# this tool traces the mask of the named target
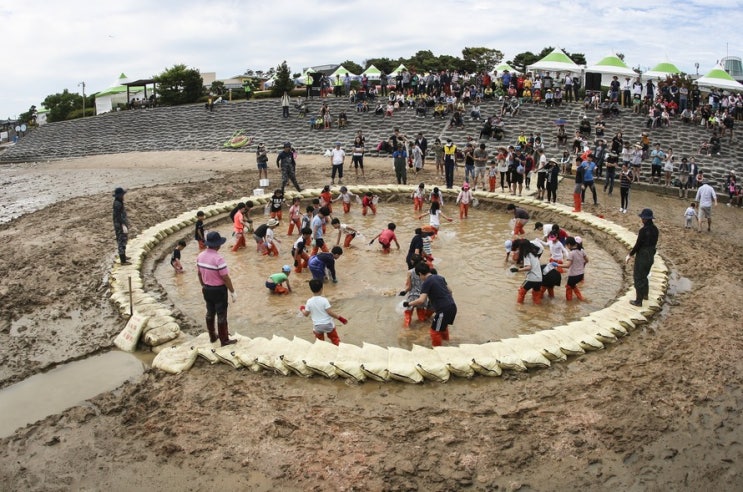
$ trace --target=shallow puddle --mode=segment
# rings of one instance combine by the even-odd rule
[[[524,305],[516,305],[517,290],[524,280],[524,274],[512,275],[504,264],[504,241],[510,238],[509,215],[505,210],[471,209],[468,219],[460,221],[453,199],[444,204],[444,214],[455,218],[453,223],[443,221],[439,235],[433,244],[434,265],[451,286],[458,309],[456,321],[451,329],[451,344],[484,342],[536,331],[577,319],[603,307],[621,292],[622,267],[598,244],[588,240],[584,243],[590,261],[582,291],[589,301],[565,303],[564,287],[566,275],[553,300],[546,298],[541,306],[533,305],[529,294]],[[414,344],[429,346],[428,322],[413,321],[410,328],[403,327],[402,304],[404,298],[396,295],[404,288],[406,272],[405,257],[414,229],[428,224],[427,216],[418,220],[411,203],[380,203],[377,216],[362,216],[358,205],[345,215],[338,206],[334,215],[363,233],[363,237],[357,237],[336,263],[339,283],[327,283],[323,293],[330,300],[333,310],[349,319],[347,326],[338,326],[341,341],[359,345],[365,341],[381,345],[409,348]],[[294,292],[284,296],[271,295],[263,285],[267,276],[280,271],[283,264],[293,264],[289,253],[296,236],[287,237],[287,213],[275,233],[281,241],[279,258],[258,255],[252,240],[248,239],[248,248],[233,254],[229,240],[220,251],[227,261],[239,300],[229,308],[230,331],[251,337],[279,335],[292,339],[295,335],[308,340],[313,340],[310,318],[302,318],[297,309],[311,296],[307,282],[311,277],[308,271],[298,274],[292,272],[290,279]],[[203,324],[205,310],[195,267],[195,259],[198,252],[192,240],[181,254],[186,273],[176,275],[166,260],[157,266],[155,276],[176,306],[199,325]],[[368,241],[385,228],[388,222],[395,222],[401,249],[383,255],[377,243],[369,247]],[[328,226],[326,240],[330,246],[335,244],[337,232]],[[224,224],[214,229],[231,238],[231,225]],[[256,226],[268,220],[258,211],[252,215]],[[526,228],[529,240],[537,236],[532,220]],[[304,199],[303,208],[311,200]],[[541,259],[546,263],[548,252]]]
[[[115,389],[126,381],[142,374],[145,368],[145,363],[135,355],[119,351],[112,351],[58,366],[47,372],[34,375],[23,381],[0,390],[0,432],[0,437],[9,436],[17,429],[27,424],[35,422],[51,415],[59,413],[102,393]]]

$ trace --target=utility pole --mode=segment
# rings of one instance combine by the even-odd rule
[[[81,82],[77,85],[82,87],[82,98],[83,98],[82,102],[83,110],[83,114],[82,116],[84,119],[85,115],[85,82],[83,82],[85,81]]]

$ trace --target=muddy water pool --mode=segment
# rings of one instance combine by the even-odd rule
[[[510,273],[505,263],[504,241],[510,238],[509,214],[503,210],[483,207],[470,210],[469,218],[460,221],[454,203],[444,203],[444,213],[455,220],[451,223],[443,221],[438,237],[432,244],[436,269],[449,283],[458,306],[457,318],[451,330],[452,344],[485,342],[532,332],[567,322],[602,308],[622,291],[622,268],[600,244],[587,239],[584,244],[590,260],[582,290],[588,301],[566,303],[564,293],[565,275],[554,299],[546,298],[541,306],[532,305],[530,294],[523,306],[515,302],[518,289],[525,275]],[[345,215],[337,206],[334,216],[361,232],[336,263],[338,284],[326,283],[324,294],[330,301],[333,310],[349,319],[347,326],[339,326],[341,341],[358,344],[365,341],[381,345],[409,348],[414,344],[429,346],[428,323],[414,320],[409,329],[402,326],[402,298],[396,294],[404,288],[406,272],[405,256],[415,228],[428,224],[427,216],[419,220],[410,204],[398,202],[380,203],[377,216],[362,216],[358,205]],[[300,316],[298,309],[311,295],[307,282],[311,277],[308,271],[289,275],[293,293],[280,296],[272,294],[263,286],[267,276],[281,271],[282,264],[292,264],[290,250],[297,236],[287,237],[287,214],[275,234],[281,240],[279,257],[267,257],[257,253],[252,239],[248,238],[248,247],[235,253],[231,251],[231,239],[220,251],[227,261],[239,300],[229,307],[230,331],[251,337],[279,335],[289,338],[296,336],[312,341],[311,320]],[[192,240],[181,254],[186,273],[176,275],[166,259],[156,267],[155,276],[175,305],[198,325],[202,325],[205,311],[195,266],[198,249]],[[395,222],[400,249],[384,255],[376,242],[370,246],[368,241],[385,228],[388,222]],[[211,228],[230,238],[232,225],[225,223]],[[330,247],[335,244],[337,232],[328,226],[326,240]],[[534,239],[537,235],[532,221],[526,226],[527,238]],[[269,218],[257,212],[253,216],[256,227]],[[547,262],[548,252],[541,258]]]

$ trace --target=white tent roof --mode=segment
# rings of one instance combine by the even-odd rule
[[[674,64],[667,62],[657,64],[652,70],[651,70],[642,74],[644,76],[648,78],[664,78],[668,75],[676,74],[682,72]]]
[[[366,75],[369,79],[380,79],[381,75],[381,71],[378,69],[372,64],[367,69],[362,72],[362,75]]]
[[[707,87],[737,91],[743,91],[743,85],[734,79],[724,70],[722,66],[718,65],[705,75],[694,81],[699,87]]]
[[[401,63],[396,69],[389,74],[389,75],[394,77],[398,75],[397,74],[403,71],[408,69]]]
[[[501,73],[507,70],[510,72],[508,73],[514,73],[518,74],[522,73],[518,70],[514,68],[507,63],[504,62],[495,67],[493,70],[494,71],[498,73]]]
[[[597,63],[586,67],[586,72],[590,72],[606,74],[627,77],[636,77],[637,73],[626,65],[617,55],[611,55],[604,58]]]
[[[354,74],[349,71],[344,67],[341,64],[330,76],[331,79],[333,79],[338,75],[342,76],[340,77],[345,77],[346,74],[350,74],[348,75],[352,78],[354,78],[358,76]]]
[[[571,60],[563,51],[557,48],[549,54],[534,64],[527,67],[528,70],[539,71],[573,72],[577,73],[581,72],[582,67]]]

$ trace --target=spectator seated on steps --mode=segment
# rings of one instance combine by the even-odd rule
[[[378,103],[375,108],[374,113],[376,115],[384,115],[385,110],[385,106],[381,103]]]
[[[581,121],[579,125],[579,130],[578,130],[583,138],[590,138],[591,134],[591,125],[589,120],[587,116],[584,116]]]
[[[341,111],[338,116],[338,128],[344,128],[347,124],[348,120],[345,111]]]
[[[464,122],[461,111],[454,111],[451,118],[449,122],[449,128],[460,128],[464,126]]]
[[[568,138],[564,125],[558,125],[557,135],[556,135],[558,146],[567,145]]]
[[[438,117],[443,118],[447,113],[446,107],[442,102],[438,102],[435,106],[434,108],[433,115],[434,118]]]
[[[680,117],[681,121],[685,124],[689,124],[692,122],[693,114],[691,110],[687,107],[681,112]]]

